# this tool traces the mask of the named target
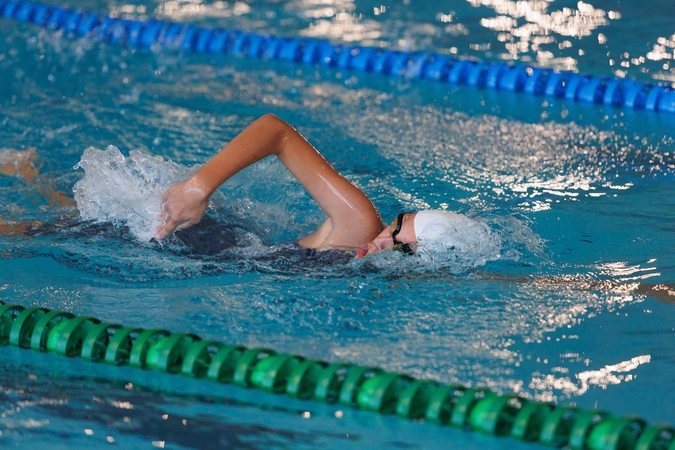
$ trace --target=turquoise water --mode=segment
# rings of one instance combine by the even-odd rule
[[[255,118],[271,111],[298,128],[343,175],[365,190],[387,220],[403,209],[447,208],[486,222],[499,239],[500,248],[482,263],[479,258],[444,258],[442,264],[385,253],[365,261],[323,266],[279,250],[323,221],[321,211],[276,161],[250,168],[224,187],[215,212],[250,233],[250,242],[225,257],[205,258],[182,255],[179,249],[96,233],[83,236],[71,230],[38,236],[0,235],[0,299],[8,303],[63,309],[113,322],[195,333],[203,337],[334,361],[344,360],[448,383],[478,384],[543,400],[640,415],[650,422],[675,423],[675,407],[668,394],[673,391],[675,312],[672,305],[636,291],[636,283],[675,283],[673,248],[675,116],[358,73],[223,56],[135,50],[66,36],[10,21],[0,21],[0,67],[0,161],[11,161],[34,146],[39,175],[32,179],[0,174],[0,218],[9,221],[57,223],[78,213],[74,205],[57,203],[47,194],[59,189],[69,193],[85,172],[74,168],[86,148],[115,145],[127,156],[132,149],[188,167],[203,162]],[[170,376],[3,348],[0,366],[2,445],[23,448],[79,448],[117,444],[126,448],[215,448],[227,445],[240,448],[437,448],[448,441],[470,448],[517,448],[517,443],[430,425]],[[672,12],[666,2],[652,2],[648,8],[613,2],[594,2],[591,9],[573,2],[549,2],[539,15],[509,9],[510,2],[383,4],[368,2],[300,2],[264,3],[178,2],[132,3],[86,1],[86,8],[294,36],[303,35],[496,60],[507,58],[599,75],[629,76],[646,82],[673,81]],[[520,43],[525,29],[530,31],[527,49]],[[545,23],[557,24],[545,34]]]

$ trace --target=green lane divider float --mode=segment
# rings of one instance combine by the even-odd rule
[[[71,357],[79,356],[88,361],[150,369],[195,378],[204,378],[217,383],[229,383],[301,399],[309,399],[413,419],[422,419],[440,425],[449,425],[466,430],[471,429],[496,436],[509,436],[519,440],[578,450],[675,450],[675,428],[667,425],[648,425],[643,419],[633,416],[620,417],[601,410],[584,410],[571,406],[561,406],[529,400],[512,393],[500,395],[484,387],[469,388],[459,385],[444,385],[424,380],[417,380],[405,374],[388,373],[378,368],[305,359],[300,355],[280,354],[268,348],[248,349],[242,346],[225,344],[212,340],[203,340],[192,333],[174,333],[161,329],[145,329],[102,322],[93,317],[78,317],[69,312],[53,311],[38,307],[27,308],[0,303],[0,346],[12,346]]]

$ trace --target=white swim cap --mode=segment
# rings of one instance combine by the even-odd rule
[[[454,272],[459,272],[500,258],[501,241],[498,235],[492,232],[489,227],[484,221],[473,219],[463,215],[443,210],[425,210],[417,213],[414,218],[414,227],[417,243],[415,252],[419,257],[422,264],[427,268],[436,268],[445,267]]]
[[[417,241],[424,241],[429,242],[436,241],[442,238],[447,238],[449,234],[458,232],[460,228],[472,225],[472,220],[465,216],[444,210],[424,210],[419,212],[415,215],[414,222],[414,228]]]

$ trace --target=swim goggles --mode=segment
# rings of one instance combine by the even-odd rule
[[[400,233],[404,217],[407,213],[405,212],[398,214],[397,218],[390,224],[390,229],[394,247],[393,249],[405,254],[410,255],[414,254],[413,248],[411,244],[403,243],[397,240],[396,236]]]

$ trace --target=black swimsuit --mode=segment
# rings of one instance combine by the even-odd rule
[[[239,236],[247,230],[238,225],[225,224],[206,214],[198,224],[183,230],[179,230],[162,240],[160,245],[154,238],[151,242],[162,250],[196,259],[208,259],[213,262],[239,260],[243,259],[236,251],[226,252],[226,250],[237,246]],[[126,226],[118,226],[111,223],[95,223],[69,220],[42,224],[28,228],[24,234],[30,236],[43,236],[67,234],[70,238],[90,238],[94,237],[135,242],[134,238]],[[250,258],[259,261],[272,261],[278,259],[307,263],[311,266],[323,266],[344,265],[353,259],[354,253],[336,250],[319,251],[294,244],[278,246],[278,250]]]

